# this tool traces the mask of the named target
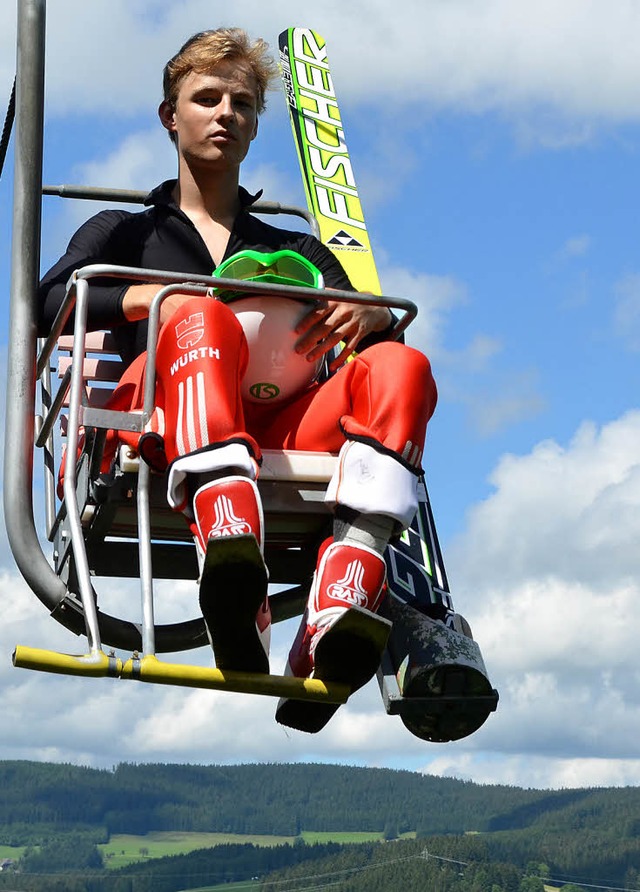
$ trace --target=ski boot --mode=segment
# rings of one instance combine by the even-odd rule
[[[271,618],[268,599],[268,573],[263,556],[264,523],[259,494],[255,482],[246,477],[230,476],[207,482],[196,491],[193,501],[194,520],[191,527],[202,562],[199,601],[218,669],[268,674]]]
[[[386,568],[383,558],[376,552],[365,546],[327,540],[321,548],[307,607],[289,656],[285,674],[348,684],[353,692],[364,685],[376,672],[388,638],[391,624],[375,614],[385,595]],[[276,711],[276,721],[286,726],[315,734],[324,727],[338,708],[338,704],[323,703],[281,698]]]

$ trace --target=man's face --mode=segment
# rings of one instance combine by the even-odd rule
[[[175,108],[165,101],[160,107],[160,115],[163,125],[170,131],[176,134],[179,154],[190,164],[213,166],[217,168],[237,168],[245,157],[251,143],[257,132],[258,121],[257,104],[257,85],[249,66],[237,60],[225,60],[217,65],[210,74],[189,73],[181,82]]]

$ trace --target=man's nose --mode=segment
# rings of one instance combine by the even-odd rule
[[[228,120],[233,118],[235,114],[231,97],[225,93],[221,98],[216,107],[217,117]]]

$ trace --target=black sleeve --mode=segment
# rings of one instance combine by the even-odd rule
[[[115,231],[118,224],[129,215],[126,211],[111,210],[101,212],[83,224],[73,236],[64,255],[42,278],[38,292],[38,332],[40,336],[46,336],[64,299],[67,283],[73,271],[92,263],[114,263],[123,261],[113,259],[111,250]],[[125,320],[122,310],[122,298],[129,285],[119,280],[106,278],[91,280],[91,297],[88,310],[88,330],[110,328],[124,324]],[[72,330],[73,315],[65,328],[67,332]]]

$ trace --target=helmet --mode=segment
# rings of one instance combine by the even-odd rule
[[[322,357],[315,362],[309,362],[305,357],[294,352],[298,337],[294,328],[315,302],[312,298],[306,301],[274,295],[250,296],[242,292],[220,291],[219,298],[227,302],[243,328],[249,349],[249,361],[241,386],[243,399],[257,403],[277,403],[290,398],[305,389],[317,378],[323,363]],[[248,250],[237,253],[225,261],[214,271],[214,276],[260,282],[318,288],[323,288],[323,278],[319,270],[303,256],[288,250],[266,253]]]

